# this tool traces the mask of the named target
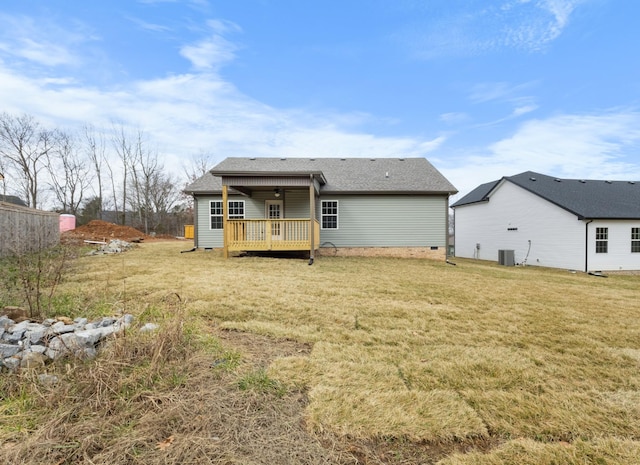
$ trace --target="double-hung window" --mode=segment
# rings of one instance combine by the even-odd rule
[[[223,229],[223,201],[210,201],[210,229]]]
[[[338,229],[338,201],[332,200],[323,200],[321,203],[321,223],[322,229]]]
[[[635,227],[631,228],[631,252],[634,253],[640,253],[640,227]]]
[[[219,200],[210,201],[210,225],[211,229],[223,229],[223,202]],[[228,219],[244,219],[245,209],[245,205],[243,200],[235,201],[228,201]]]
[[[608,253],[608,227],[596,227],[596,248],[595,253]]]
[[[228,219],[244,219],[245,211],[245,205],[244,200],[239,200],[237,201],[228,201]]]

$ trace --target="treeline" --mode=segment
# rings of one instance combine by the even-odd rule
[[[96,219],[134,226],[146,233],[181,234],[183,225],[193,222],[191,199],[180,192],[185,184],[203,174],[207,169],[208,156],[204,154],[190,161],[190,167],[185,167],[182,178],[164,167],[159,154],[142,130],[133,131],[121,124],[113,124],[109,129],[98,129],[88,124],[78,131],[46,128],[31,115],[13,115],[4,112],[0,116],[0,194],[3,199],[9,195],[20,197],[29,207],[52,210],[75,215],[79,225]]]

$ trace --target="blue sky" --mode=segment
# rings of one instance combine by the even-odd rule
[[[43,124],[72,130],[86,123],[106,128],[117,122],[143,130],[156,146],[167,167],[179,173],[186,160],[200,152],[209,152],[214,163],[228,156],[341,157],[427,157],[460,191],[458,198],[479,184],[530,169],[557,177],[640,180],[640,2],[629,0],[327,0],[319,2],[296,0],[5,0],[0,3],[0,112],[32,114]]]

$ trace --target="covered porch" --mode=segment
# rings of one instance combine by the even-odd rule
[[[222,172],[213,174],[222,177],[222,205],[226,207],[223,216],[223,255],[227,259],[229,252],[309,251],[310,263],[313,263],[315,251],[320,247],[320,226],[316,213],[316,201],[318,197],[320,184],[325,182],[321,173],[281,173]],[[234,211],[234,202],[229,203],[229,190],[246,198],[247,208],[243,216]]]

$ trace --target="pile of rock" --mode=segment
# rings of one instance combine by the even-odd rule
[[[84,359],[94,357],[101,342],[109,336],[128,328],[134,319],[133,315],[127,314],[119,318],[111,317],[104,317],[90,322],[85,318],[77,318],[73,320],[62,317],[55,319],[48,319],[40,323],[25,320],[17,322],[7,316],[0,316],[0,366],[13,371],[19,368],[42,366],[48,361],[53,360],[66,356],[72,356]]]
[[[94,255],[111,254],[120,253],[130,249],[130,248],[134,247],[134,244],[123,240],[117,239],[113,239],[108,242],[85,241],[94,244],[98,244],[99,246],[96,250],[89,252],[88,255]]]

